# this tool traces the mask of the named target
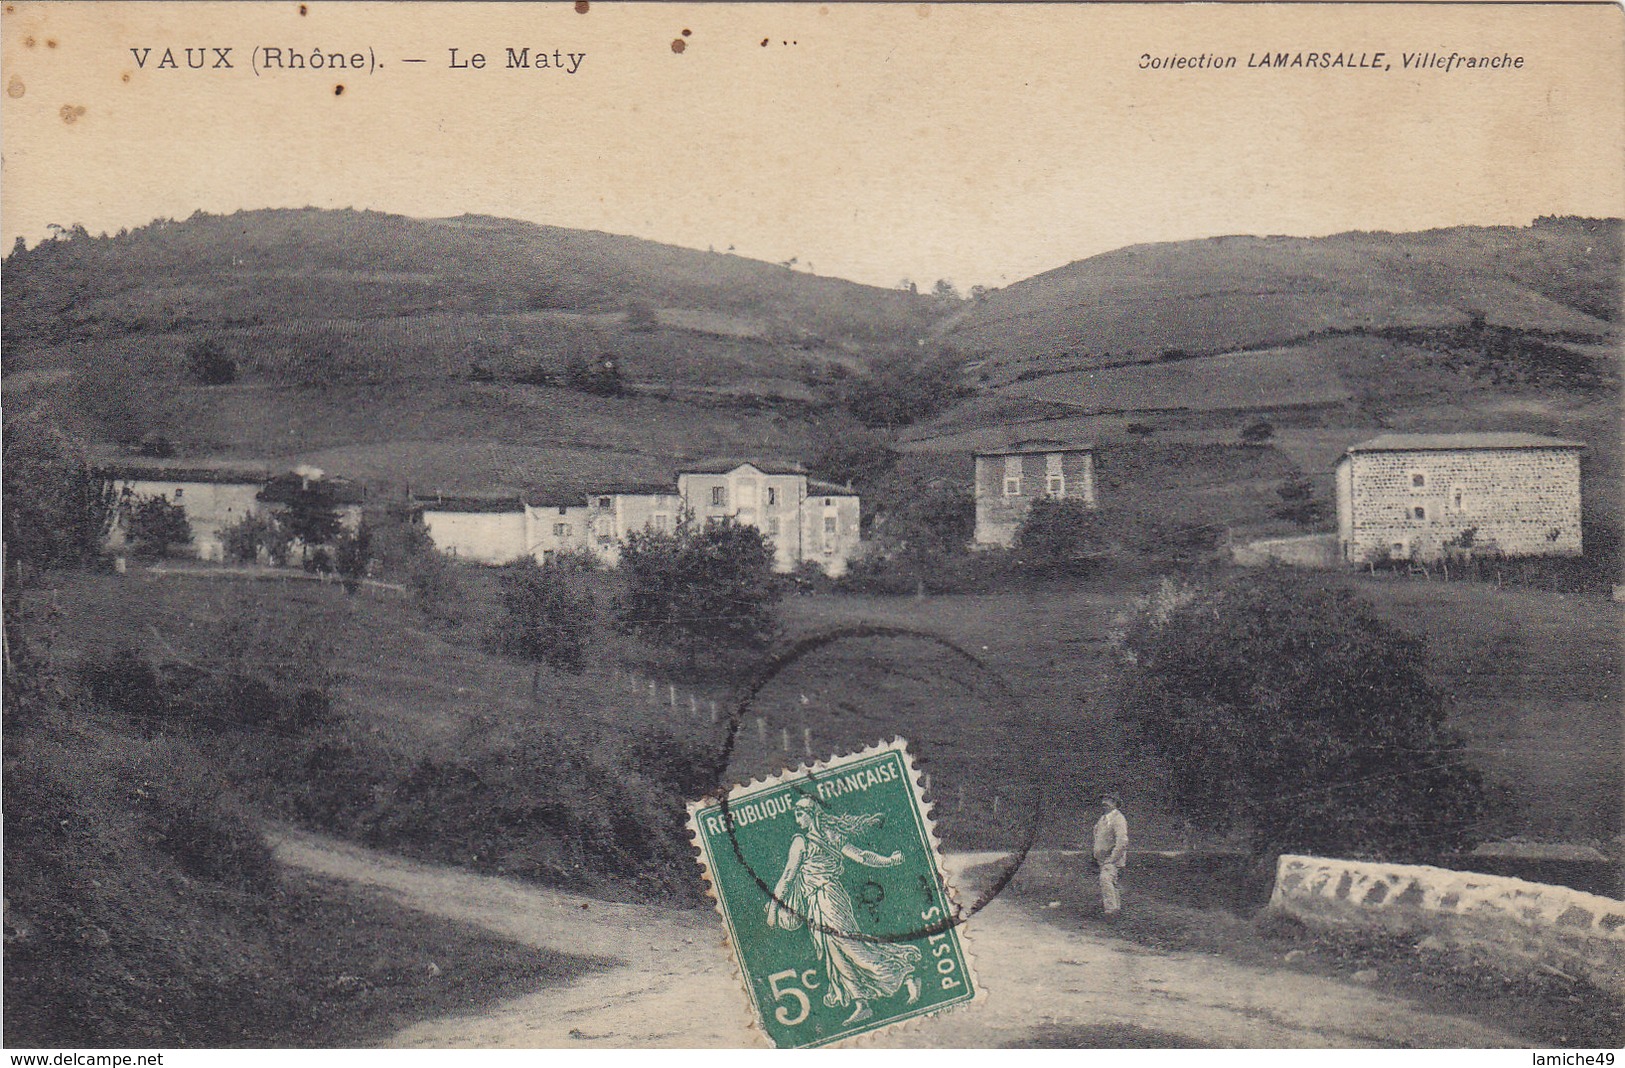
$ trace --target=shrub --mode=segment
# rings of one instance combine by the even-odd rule
[[[237,522],[222,529],[220,535],[225,558],[229,561],[244,563],[257,563],[263,556],[268,563],[279,567],[286,564],[291,547],[291,535],[274,514],[250,512]]]
[[[230,384],[236,381],[238,373],[238,364],[226,351],[218,340],[211,338],[194,340],[188,345],[186,354],[188,371],[195,380],[204,385],[214,386]]]
[[[503,616],[490,640],[497,651],[547,665],[556,673],[580,674],[585,670],[587,645],[596,623],[596,606],[590,593],[572,589],[564,568],[555,565],[539,566],[529,560],[504,567],[498,579]]]
[[[251,888],[266,888],[275,883],[275,862],[258,829],[245,816],[222,782],[202,772],[199,764],[179,758],[174,747],[160,747],[143,762],[139,779],[132,790],[134,807],[141,816],[149,844],[174,860],[191,877],[221,882],[231,882]]]
[[[0,494],[5,504],[0,510],[5,562],[13,568],[22,563],[45,568],[82,566],[99,557],[115,513],[114,489],[89,465],[81,445],[41,416],[29,415],[6,420],[3,432],[3,462],[0,466]]]
[[[673,532],[641,531],[630,535],[622,551],[620,567],[626,578],[626,590],[618,607],[620,620],[624,628],[683,654],[692,666],[700,654],[759,651],[771,643],[779,632],[775,609],[785,589],[772,569],[773,553],[758,529],[726,519],[700,526],[686,516]]]
[[[1081,572],[1091,568],[1104,547],[1099,514],[1077,498],[1043,498],[1035,500],[1017,532],[1015,548],[1023,563],[1029,568],[1042,571]]]
[[[168,558],[193,542],[193,535],[184,507],[158,495],[135,498],[128,506],[126,525],[129,542],[138,556],[157,559]]]
[[[1272,424],[1265,420],[1260,419],[1248,425],[1241,430],[1240,437],[1242,443],[1251,446],[1261,446],[1267,443],[1274,435],[1274,428]]]
[[[1427,675],[1424,643],[1391,627],[1347,590],[1282,573],[1252,574],[1171,602],[1129,626],[1121,647],[1132,668],[1124,685],[1122,714],[1166,763],[1178,813],[1219,833],[1239,826],[1257,851],[1302,850],[1342,855],[1418,856],[1465,845],[1489,807],[1479,774],[1446,724],[1444,700]]]

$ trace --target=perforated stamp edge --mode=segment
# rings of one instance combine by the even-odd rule
[[[959,894],[942,860],[942,847],[931,814],[931,804],[925,799],[921,776],[905,740],[900,736],[868,747],[734,785],[725,795],[730,803],[741,796],[836,770],[848,763],[895,751],[906,768],[910,792],[925,838],[933,870],[955,922],[953,926],[972,995],[905,1018],[884,1021],[868,1029],[804,1048],[860,1048],[874,1043],[880,1035],[895,1038],[899,1032],[921,1028],[927,1020],[982,1002],[987,993],[976,967],[976,960]],[[776,1048],[771,1036],[761,1026],[742,956],[730,935],[729,916],[719,894],[712,871],[715,862],[698,822],[700,812],[720,803],[718,797],[710,796],[688,803],[687,828],[699,862],[706,891],[722,923],[722,947],[741,992],[748,1023],[744,1031],[763,1045]]]

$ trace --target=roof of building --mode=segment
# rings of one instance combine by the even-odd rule
[[[276,503],[291,503],[293,496],[303,488],[307,481],[317,483],[325,488],[333,505],[358,505],[365,501],[365,486],[344,478],[330,477],[311,479],[294,472],[289,472],[270,479],[258,495],[259,500]]]
[[[678,491],[673,483],[646,482],[612,482],[593,485],[588,496],[678,496]]]
[[[1022,439],[1001,447],[975,450],[975,455],[984,456],[1018,455],[1092,451],[1095,447],[1093,442],[1070,442],[1051,439]]]
[[[855,497],[859,495],[850,487],[814,478],[809,478],[807,484],[809,491],[816,491],[816,495],[825,496],[846,496]]]
[[[681,474],[722,474],[729,473],[741,466],[748,464],[767,474],[778,475],[796,475],[805,474],[805,468],[797,462],[746,457],[722,457],[702,460],[694,463],[683,464],[678,469]]]
[[[1582,442],[1519,432],[1470,432],[1464,433],[1418,434],[1401,433],[1385,434],[1349,447],[1348,453],[1399,451],[1447,451],[1473,449],[1499,450],[1544,448],[1551,449],[1582,449],[1587,446]]]
[[[429,496],[413,494],[412,505],[425,511],[453,513],[517,513],[523,511],[525,502],[516,496],[489,497],[444,495],[440,494]]]
[[[232,484],[248,486],[262,486],[270,480],[270,472],[265,469],[252,469],[217,467],[109,464],[100,468],[101,476],[110,480],[168,482],[203,484]]]

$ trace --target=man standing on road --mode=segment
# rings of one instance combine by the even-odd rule
[[[1108,918],[1115,918],[1121,907],[1118,879],[1119,873],[1126,864],[1126,854],[1128,843],[1128,832],[1125,816],[1118,810],[1119,800],[1114,794],[1104,794],[1101,799],[1105,811],[1094,827],[1093,855],[1099,867],[1099,876],[1104,912]]]

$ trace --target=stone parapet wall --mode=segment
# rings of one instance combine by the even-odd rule
[[[1273,561],[1299,567],[1318,568],[1331,568],[1339,564],[1339,544],[1337,536],[1332,533],[1255,540],[1231,545],[1231,555],[1234,562],[1242,566],[1261,566]]]
[[[1625,982],[1625,902],[1566,888],[1512,878],[1430,867],[1282,855],[1269,907],[1314,926],[1373,930],[1434,938],[1444,945],[1516,970],[1543,966],[1586,979],[1605,990],[1619,990]]]

